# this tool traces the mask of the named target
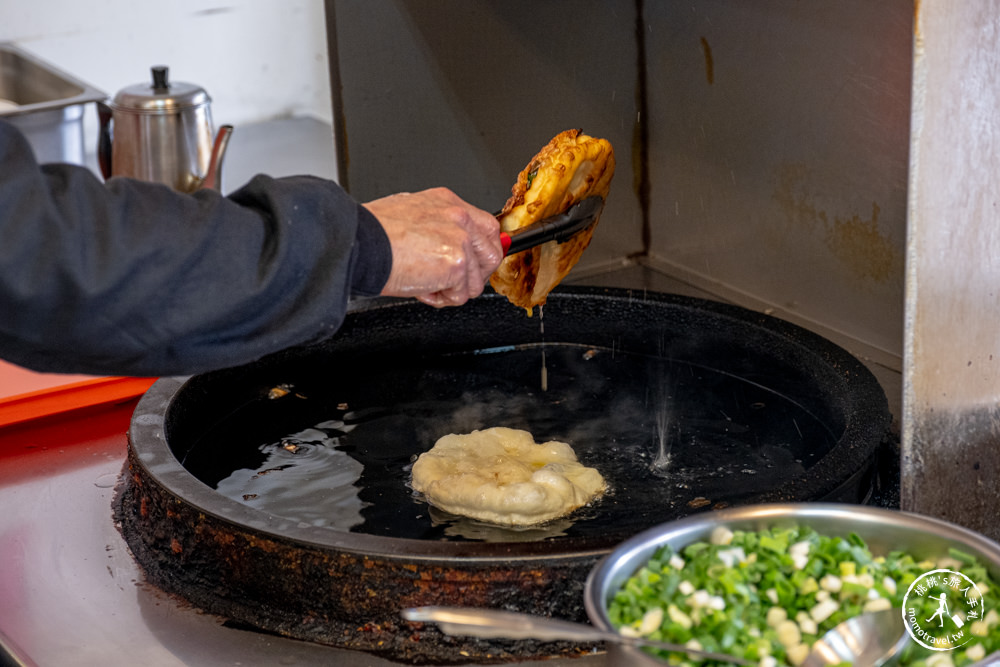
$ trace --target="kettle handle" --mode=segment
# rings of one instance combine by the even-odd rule
[[[112,172],[112,151],[111,134],[113,119],[113,114],[111,108],[103,102],[99,101],[97,103],[98,118],[100,123],[97,150],[97,156],[100,169],[106,181],[111,176]]]

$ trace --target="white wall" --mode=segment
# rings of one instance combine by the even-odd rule
[[[214,3],[185,0],[154,2],[147,0],[0,0],[0,42],[13,42],[46,61],[113,96],[120,88],[148,80],[150,65],[168,64],[172,79],[198,84],[211,94],[214,122],[237,125],[284,116],[313,116],[331,122],[331,107],[323,3],[319,0],[224,0]],[[89,108],[86,115],[87,151],[92,152],[96,142],[96,112]]]

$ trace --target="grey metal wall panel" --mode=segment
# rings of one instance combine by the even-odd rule
[[[633,188],[632,144],[636,118],[636,83],[635,10],[633,3],[578,0],[514,0],[413,2],[404,0],[335,0],[337,55],[342,89],[338,92],[343,113],[348,188],[362,201],[397,191],[412,191],[434,186],[448,186],[469,201],[490,211],[501,208],[519,171],[538,150],[559,131],[574,128],[609,139],[615,147],[618,166],[605,214],[579,270],[605,264],[641,250],[641,216]]]
[[[902,353],[903,293],[913,5],[909,2],[761,0],[701,0],[697,3],[645,2],[649,78],[652,263],[744,305],[774,308],[780,316],[842,334],[885,352],[898,365]]]
[[[701,0],[696,3],[638,0],[435,0],[328,0],[335,8],[349,187],[360,198],[444,184],[483,208],[499,208],[524,162],[555,133],[573,126],[610,139],[617,149],[618,171],[602,223],[575,274],[584,276],[643,254],[643,264],[724,298],[801,323],[898,371],[902,356],[904,258],[913,4],[906,1]],[[643,212],[637,185],[640,175],[649,185],[649,208]]]

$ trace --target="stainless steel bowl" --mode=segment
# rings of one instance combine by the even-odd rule
[[[607,611],[607,605],[619,588],[665,544],[677,549],[695,541],[707,540],[716,527],[724,526],[732,530],[760,530],[780,526],[807,525],[824,535],[845,537],[852,532],[863,538],[876,556],[902,548],[919,558],[933,559],[946,555],[949,548],[955,547],[976,556],[986,564],[991,576],[1000,579],[1000,545],[979,534],[945,521],[905,512],[854,505],[802,503],[755,505],[700,514],[664,524],[645,531],[624,542],[597,564],[588,577],[584,593],[585,608],[592,624],[602,630],[613,630]],[[608,665],[634,667],[662,667],[665,663],[635,648],[608,646]],[[998,655],[992,655],[977,665],[998,665]]]

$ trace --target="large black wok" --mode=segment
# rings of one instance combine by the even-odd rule
[[[874,377],[846,351],[799,327],[737,307],[677,296],[599,288],[561,288],[534,318],[492,294],[455,309],[435,310],[413,302],[375,302],[351,313],[337,337],[322,345],[292,349],[249,366],[182,379],[160,379],[139,403],[131,425],[129,463],[115,505],[124,536],[152,581],[210,611],[269,631],[418,662],[485,662],[579,651],[579,647],[446,638],[431,628],[410,627],[397,617],[400,607],[427,604],[463,604],[500,607],[583,620],[582,587],[588,569],[614,545],[646,527],[698,511],[749,503],[811,500],[864,502],[871,491],[875,455],[890,422],[885,396]],[[527,429],[537,438],[569,441],[585,464],[599,468],[611,485],[607,496],[566,518],[528,531],[498,529],[440,513],[413,496],[407,485],[408,465],[441,435],[501,425]]]

